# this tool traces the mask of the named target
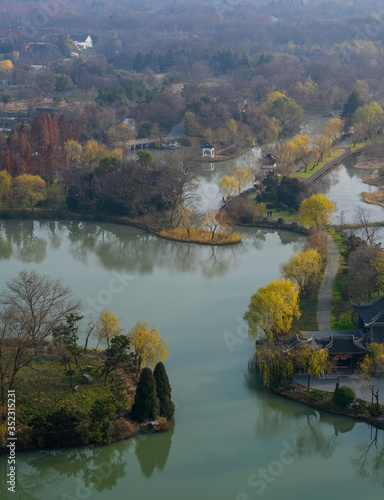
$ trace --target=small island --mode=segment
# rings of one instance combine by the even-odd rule
[[[11,430],[17,436],[16,451],[106,444],[128,438],[142,432],[163,432],[170,429],[175,407],[171,398],[171,388],[164,365],[168,352],[165,342],[156,328],[151,328],[148,323],[139,321],[124,335],[117,315],[105,308],[98,319],[82,326],[81,303],[73,299],[71,291],[58,280],[34,272],[22,271],[7,283],[0,300],[0,371],[1,405],[0,454],[8,453],[7,440]],[[81,328],[86,330],[82,332],[85,346],[78,345]],[[95,348],[87,348],[92,341],[97,343]],[[154,366],[154,372],[147,366]]]

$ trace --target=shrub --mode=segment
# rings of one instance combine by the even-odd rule
[[[333,397],[333,401],[337,404],[343,407],[344,407],[356,400],[356,395],[354,390],[346,386],[342,386],[337,389],[335,389]]]
[[[371,405],[370,405],[368,409],[372,417],[378,417],[382,415],[382,410],[380,406],[375,404]]]
[[[129,438],[135,435],[136,434],[136,430],[134,424],[124,419],[121,419],[113,421],[113,440],[118,441]]]
[[[91,422],[88,428],[89,438],[89,443],[102,444],[110,444],[112,440],[113,432],[112,422],[106,418],[102,419],[103,420]]]
[[[157,431],[160,432],[166,432],[170,430],[171,426],[171,422],[165,418],[163,417],[158,417],[159,427],[158,425]]]

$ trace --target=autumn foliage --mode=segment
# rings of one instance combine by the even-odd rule
[[[22,174],[51,175],[57,170],[62,170],[67,168],[68,164],[68,157],[66,151],[63,146],[68,140],[79,138],[79,132],[76,127],[70,124],[63,114],[58,120],[55,115],[45,114],[41,112],[35,118],[31,126],[22,123],[18,126],[12,128],[7,140],[0,133],[0,170],[5,169],[12,177],[16,177]]]

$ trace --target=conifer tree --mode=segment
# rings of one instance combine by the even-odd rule
[[[341,118],[344,119],[348,120],[352,118],[352,116],[358,107],[360,107],[364,104],[361,99],[357,91],[354,90],[349,96],[344,106],[341,114]]]
[[[156,392],[156,384],[152,372],[150,368],[144,368],[141,373],[136,392],[134,403],[131,412],[131,416],[133,420],[140,423],[149,420],[156,419],[158,415],[158,404]]]
[[[155,367],[153,374],[156,383],[156,387],[157,395],[159,402],[159,415],[169,419],[174,415],[175,410],[175,406],[171,398],[171,388],[164,364],[160,361]]]

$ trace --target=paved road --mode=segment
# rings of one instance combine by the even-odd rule
[[[334,279],[338,270],[340,263],[340,259],[337,247],[332,237],[328,234],[327,236],[328,240],[328,254],[327,267],[322,282],[319,293],[318,309],[318,313],[317,317],[318,321],[318,331],[331,330],[331,303]]]

